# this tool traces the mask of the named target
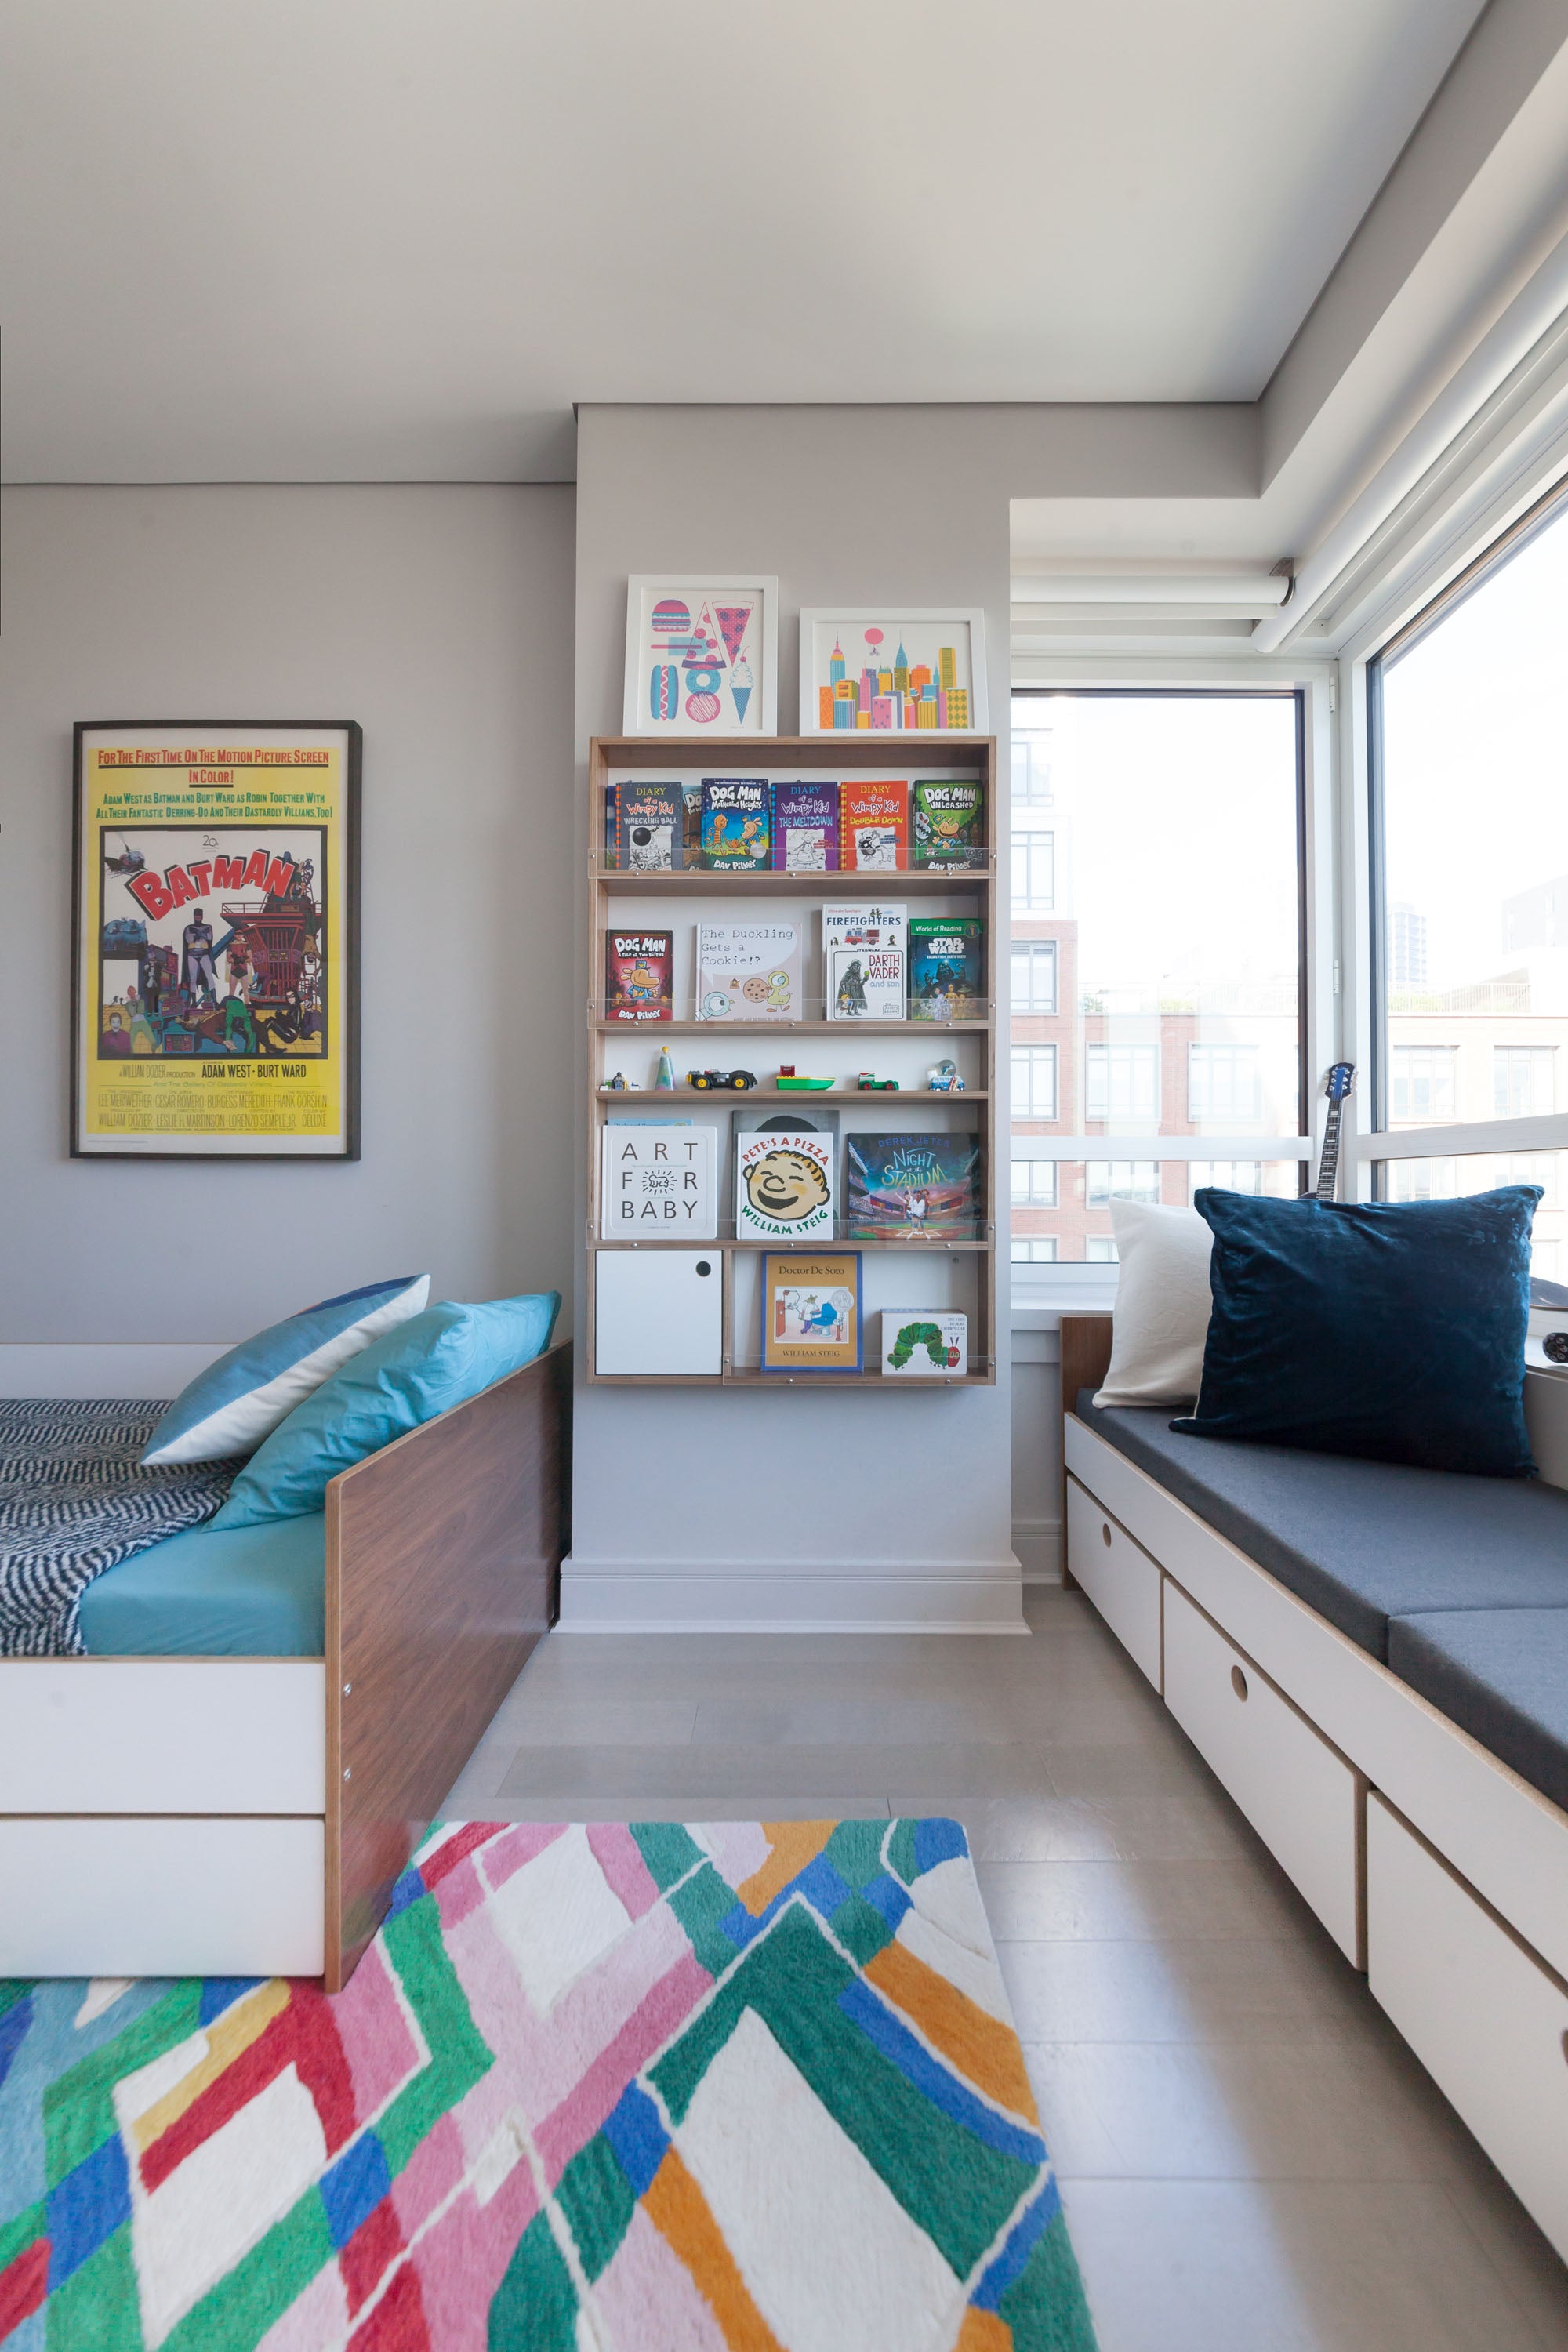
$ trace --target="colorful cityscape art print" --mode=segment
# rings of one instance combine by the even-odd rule
[[[632,736],[679,735],[719,738],[776,733],[777,580],[689,575],[634,575],[629,578],[623,726]]]
[[[948,736],[985,734],[989,725],[984,653],[984,614],[978,609],[856,609],[806,608],[800,615],[801,641],[799,733],[805,734],[868,731],[896,735],[937,733]]]

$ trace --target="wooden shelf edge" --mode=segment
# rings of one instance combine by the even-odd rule
[[[804,1020],[791,1023],[750,1022],[744,1024],[744,1035],[761,1037],[811,1035],[847,1037],[854,1035],[900,1035],[921,1039],[953,1034],[986,1035],[994,1025],[990,1021],[932,1023],[859,1020],[850,1021]],[[596,1016],[592,1024],[596,1034],[644,1038],[677,1035],[734,1036],[741,1024],[680,1019],[638,1024],[614,1022]]]
[[[655,1104],[748,1102],[755,1096],[785,1108],[797,1104],[853,1102],[869,1104],[885,1099],[888,1092],[896,1092],[899,1102],[942,1105],[990,1102],[990,1089],[966,1088],[958,1091],[907,1087],[895,1089],[837,1087],[827,1089],[773,1091],[766,1084],[745,1090],[681,1087],[657,1089],[651,1087],[620,1088],[599,1087],[592,1089],[592,1099],[612,1106],[628,1100]]]
[[[734,1236],[722,1237],[629,1240],[590,1234],[587,1244],[592,1249],[623,1251],[697,1250],[785,1254],[794,1249],[812,1255],[826,1251],[938,1256],[961,1255],[980,1255],[994,1251],[996,1244],[980,1240],[956,1240],[929,1239],[919,1241],[826,1238],[793,1244]]]

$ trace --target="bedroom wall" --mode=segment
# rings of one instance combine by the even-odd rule
[[[571,1302],[575,971],[570,900],[560,886],[572,859],[574,492],[568,486],[13,488],[0,516],[0,1340],[7,1342],[225,1342],[321,1295],[390,1273],[430,1268],[436,1295],[475,1298],[558,1286]],[[352,718],[363,725],[362,1160],[351,1165],[74,1161],[68,1157],[71,723],[76,719]]]

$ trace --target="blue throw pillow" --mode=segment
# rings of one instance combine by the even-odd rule
[[[328,1299],[275,1324],[229,1351],[192,1381],[154,1426],[141,1459],[143,1466],[220,1459],[247,1454],[313,1391],[358,1351],[426,1307],[429,1276],[393,1277]]]
[[[1213,1301],[1196,1412],[1170,1423],[1173,1430],[1479,1475],[1533,1475],[1522,1403],[1531,1219],[1542,1188],[1522,1184],[1453,1201],[1331,1204],[1199,1189],[1194,1202],[1215,1235],[1209,1276]]]
[[[321,1510],[327,1485],[340,1472],[528,1364],[548,1346],[561,1296],[552,1292],[476,1305],[440,1302],[370,1345],[312,1393],[268,1439],[240,1475],[210,1528],[233,1528]]]

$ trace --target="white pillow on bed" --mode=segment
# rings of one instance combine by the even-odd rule
[[[1212,1302],[1208,1275],[1214,1235],[1196,1210],[1115,1200],[1110,1204],[1120,1264],[1110,1360],[1104,1385],[1092,1400],[1097,1406],[1191,1406],[1197,1397]]]
[[[252,1337],[201,1372],[172,1403],[152,1433],[141,1459],[143,1466],[247,1456],[309,1395],[371,1342],[423,1310],[428,1295],[429,1275],[396,1276],[319,1303]]]

